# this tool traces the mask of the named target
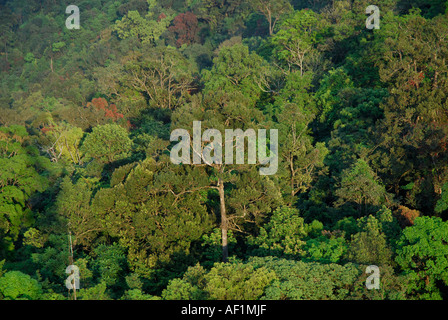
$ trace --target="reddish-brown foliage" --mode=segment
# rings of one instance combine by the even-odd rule
[[[91,100],[93,101],[87,103],[87,107],[93,107],[97,110],[101,110],[104,111],[104,116],[109,119],[111,119],[114,121],[118,121],[118,120],[123,118],[124,116],[123,114],[119,113],[116,105],[114,104],[109,104],[106,99],[102,98],[95,98]]]
[[[424,80],[425,76],[425,75],[422,71],[420,72],[412,78],[408,80],[407,89],[411,89],[414,87],[418,89],[419,88],[421,83]]]
[[[421,213],[417,210],[413,210],[404,206],[399,206],[397,210],[395,212],[397,215],[398,220],[402,227],[412,226],[414,223],[415,218],[419,217]]]
[[[163,13],[162,13],[158,16],[157,21],[158,22],[159,22],[165,18],[166,18],[166,15]]]
[[[49,127],[45,127],[41,128],[41,132],[45,134],[50,131],[55,127],[53,126],[47,126]]]
[[[187,13],[182,13],[176,16],[173,21],[173,25],[168,29],[175,34],[177,39],[175,44],[179,47],[185,44],[191,44],[196,40],[198,31],[198,20],[195,14],[191,12],[185,12]]]

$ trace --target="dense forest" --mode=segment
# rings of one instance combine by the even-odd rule
[[[312,300],[325,299],[364,300],[447,299],[448,295],[448,1],[440,0],[281,0],[2,0],[0,10],[0,299],[77,300],[220,300],[229,299]],[[278,170],[272,175],[259,174],[260,163],[175,164],[169,157],[175,144],[170,134],[181,127],[192,134],[193,121],[200,121],[203,129],[278,130],[278,149],[263,150],[278,157]],[[380,11],[376,28],[367,27],[367,6],[376,5]],[[379,268],[379,286],[372,289],[366,285],[371,264]],[[69,28],[72,11],[65,11],[72,4],[79,8],[79,28]],[[69,265],[76,266],[80,285],[67,286]]]

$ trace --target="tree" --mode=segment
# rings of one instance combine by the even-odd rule
[[[382,231],[382,227],[378,220],[372,215],[358,219],[359,230],[361,231],[352,236],[352,237],[347,254],[347,259],[357,263],[369,265],[371,264],[380,266],[381,265],[390,265],[392,261],[392,252],[387,244],[385,235]]]
[[[438,217],[425,217],[416,218],[413,226],[408,227],[404,229],[401,237],[397,244],[398,245],[396,261],[401,267],[405,274],[409,275],[412,281],[409,289],[413,294],[418,296],[423,299],[441,299],[441,295],[438,282],[444,285],[448,285],[448,223],[443,221]]]
[[[205,295],[203,291],[197,287],[188,282],[183,279],[176,278],[172,279],[162,293],[162,298],[165,300],[198,300],[203,299]]]
[[[3,253],[14,249],[13,241],[16,241],[22,228],[31,226],[34,218],[32,207],[29,202],[30,199],[34,194],[45,191],[49,183],[49,179],[44,176],[46,174],[52,179],[57,173],[57,166],[53,169],[48,159],[39,155],[37,148],[29,144],[30,138],[25,128],[21,126],[13,125],[13,126],[0,128],[0,165],[2,169],[0,173],[0,234],[2,235],[0,243]]]
[[[87,159],[92,158],[103,164],[109,164],[115,161],[120,160],[126,157],[131,149],[132,143],[131,139],[128,136],[127,130],[116,124],[107,124],[94,127],[84,140],[80,150],[86,155]]]
[[[197,41],[197,34],[199,30],[198,25],[198,20],[195,14],[189,11],[185,13],[181,13],[175,17],[173,21],[173,25],[168,28],[168,30],[176,35],[176,44],[178,48],[185,44],[191,44]]]
[[[225,300],[257,300],[263,293],[265,288],[270,282],[276,278],[275,272],[268,270],[263,267],[255,268],[251,265],[238,263],[234,264],[216,263],[214,267],[204,276],[205,286],[205,290],[208,294],[210,299]]]
[[[309,91],[311,78],[307,76],[305,78],[297,72],[290,72],[286,77],[286,83],[275,98],[274,107],[278,110],[276,115],[280,136],[279,142],[281,146],[280,167],[281,169],[280,174],[285,182],[283,187],[285,200],[292,205],[296,200],[296,196],[300,193],[307,191],[316,176],[318,169],[324,168],[324,160],[328,153],[324,143],[320,142],[313,145],[313,140],[310,133],[310,125],[315,117],[315,103]]]
[[[253,257],[249,259],[248,263],[256,268],[262,266],[270,271],[274,271],[278,278],[271,282],[265,289],[264,299],[273,300],[338,300],[347,299],[355,281],[361,273],[354,264],[340,265],[332,263],[330,264],[308,263],[301,261],[289,260],[272,257]]]
[[[265,75],[268,71],[267,65],[259,55],[253,52],[249,52],[249,48],[245,45],[239,43],[221,48],[217,57],[213,59],[213,67],[209,70],[203,70],[202,74],[202,78],[205,83],[203,94],[208,98],[216,100],[216,103],[225,103],[225,99],[227,99],[231,96],[238,96],[236,98],[240,104],[253,105],[260,96],[262,92],[262,85]]]
[[[422,17],[418,11],[413,10],[406,16],[387,16],[388,21],[381,30],[372,47],[377,54],[373,55],[381,81],[391,93],[381,106],[384,111],[384,119],[378,122],[376,128],[378,144],[372,159],[379,169],[378,173],[385,178],[384,182],[394,187],[394,192],[398,194],[403,187],[412,186],[407,192],[407,205],[420,210],[432,210],[435,204],[435,192],[440,190],[447,177],[446,159],[447,115],[443,106],[447,96],[447,67],[442,58],[447,50],[444,40],[448,29],[448,22],[441,16],[428,20]],[[420,194],[418,200],[416,198],[416,194]]]
[[[413,210],[405,206],[400,205],[396,211],[397,217],[402,227],[405,227],[413,225],[416,218],[420,216],[422,214],[417,210]]]
[[[172,128],[191,128],[194,121],[201,121],[202,131],[210,127],[224,133],[226,129],[242,130],[261,128],[263,123],[268,126],[260,110],[253,107],[261,93],[261,89],[257,81],[260,77],[259,73],[265,70],[261,58],[254,53],[250,53],[247,47],[241,44],[231,46],[222,48],[214,62],[214,67],[209,71],[204,69],[204,93],[193,98],[191,103],[177,110],[172,117]],[[191,165],[208,178],[206,184],[211,192],[211,196],[215,199],[212,208],[220,217],[220,225],[222,236],[223,262],[228,260],[228,245],[227,232],[231,229],[238,231],[243,231],[243,225],[256,223],[282,201],[277,185],[267,176],[261,176],[257,170],[257,165],[249,164],[226,164],[225,161],[218,163],[211,161],[203,164],[201,159],[201,164]],[[206,143],[199,146],[193,146],[193,154],[201,155]],[[231,138],[233,148],[237,136]],[[185,129],[193,136],[192,130]]]
[[[334,124],[338,118],[342,118],[338,112],[347,102],[342,100],[346,94],[347,96],[347,91],[353,88],[354,86],[352,79],[348,76],[347,72],[342,68],[330,70],[321,80],[319,88],[316,93],[316,103],[319,110],[319,121],[323,123],[330,128],[333,129]]]
[[[358,208],[358,214],[370,212],[369,206],[378,206],[385,203],[388,196],[384,187],[380,182],[377,176],[365,161],[359,158],[352,166],[352,167],[343,171],[341,178],[340,187],[335,191],[335,195],[339,198],[336,202],[336,205],[340,206],[348,202],[352,202],[356,204]]]
[[[117,239],[120,246],[127,249],[127,260],[130,270],[147,279],[153,279],[153,289],[158,289],[167,284],[168,279],[182,270],[183,266],[177,259],[191,260],[194,253],[190,251],[192,242],[199,240],[204,233],[211,229],[211,218],[205,209],[205,198],[198,186],[204,178],[191,172],[188,167],[176,166],[164,160],[156,162],[153,158],[148,158],[139,162],[128,165],[122,170],[116,169],[112,177],[110,187],[100,189],[95,195],[92,205],[94,211],[104,218],[104,232],[109,236]]]
[[[383,112],[379,105],[388,96],[388,92],[385,88],[373,89],[367,89],[360,87],[355,87],[353,81],[343,69],[337,69],[335,70],[330,70],[329,74],[322,79],[321,85],[317,93],[317,103],[319,110],[319,137],[331,136],[327,144],[330,152],[326,162],[332,175],[336,177],[346,168],[352,164],[358,158],[368,158],[375,149],[377,145],[377,141],[374,136],[374,130],[376,122],[383,118]]]
[[[82,164],[81,160],[83,155],[80,150],[81,141],[84,135],[84,133],[81,128],[75,127],[66,123],[61,123],[59,124],[55,124],[42,128],[38,143],[39,143],[42,150],[46,152],[51,161],[56,162],[62,159],[73,164]]]
[[[265,252],[269,255],[294,255],[299,256],[303,249],[302,248],[305,244],[304,238],[307,236],[307,232],[304,220],[299,214],[297,209],[286,207],[282,207],[275,210],[271,216],[270,220],[260,228],[258,236],[249,241],[255,245],[258,245],[260,249],[254,251],[257,252]]]
[[[93,195],[93,189],[97,186],[92,182],[87,179],[81,178],[73,184],[70,177],[66,176],[62,181],[60,187],[61,188],[56,201],[56,209],[59,215],[65,218],[63,222],[65,224],[68,231],[73,233],[73,246],[82,245],[89,248],[96,237],[103,229],[104,227],[101,222],[102,217],[97,211],[92,208],[91,203]]]
[[[274,33],[274,29],[281,16],[294,10],[288,0],[281,0],[277,1],[273,0],[251,0],[250,3],[254,9],[259,11],[265,16],[268,21],[269,25],[269,35],[272,35]]]
[[[128,289],[122,297],[121,300],[160,300],[162,299],[160,297],[147,294],[144,294],[141,289],[130,289],[129,291]]]
[[[14,19],[10,19],[14,17],[12,13],[10,8],[2,5],[1,10],[1,28],[0,39],[2,46],[4,58],[0,65],[3,72],[4,71],[8,71],[10,67],[10,63],[8,57],[8,53],[9,47],[12,43],[13,37],[14,37],[14,33],[12,29],[15,23]]]
[[[294,13],[291,18],[287,18],[280,24],[278,32],[274,35],[272,37],[271,41],[274,46],[273,53],[282,64],[285,65],[287,70],[291,70],[294,68],[298,68],[302,76],[307,70],[313,70],[312,65],[313,67],[312,59],[314,59],[318,53],[315,48],[315,45],[319,42],[318,33],[318,16],[312,10],[302,10]]]
[[[122,39],[126,39],[130,37],[135,37],[144,44],[148,43],[150,44],[154,44],[168,27],[172,19],[173,18],[165,16],[163,19],[157,20],[149,19],[142,17],[138,11],[129,11],[126,16],[121,19],[116,21],[113,30],[117,32],[118,36]]]
[[[78,291],[77,295],[79,300],[111,300],[110,296],[107,294],[106,289],[107,291],[107,286],[104,282],[100,282],[100,283],[92,287],[88,288],[82,288]]]
[[[244,19],[250,14],[251,9],[247,1],[241,0],[226,1],[214,0],[202,0],[198,1],[188,1],[191,11],[197,15],[199,21],[203,21],[207,23],[207,29],[213,33],[221,36],[226,35],[232,35],[236,30],[237,32],[244,28]]]
[[[154,108],[158,108],[171,110],[183,104],[189,97],[188,91],[193,88],[193,74],[194,70],[189,61],[174,48],[170,47],[151,49],[132,55],[127,62],[124,67],[125,74],[123,80],[119,80],[125,85],[145,95],[150,105]]]
[[[360,274],[357,279],[353,282],[348,299],[353,300],[405,300],[412,299],[412,296],[408,292],[410,280],[408,276],[396,273],[393,267],[388,265],[382,265],[380,268],[380,284],[379,288],[374,290],[366,288],[366,279],[372,274],[366,272],[368,265],[357,265],[357,269],[360,270]]]
[[[30,276],[19,271],[7,271],[0,279],[0,294],[4,300],[38,300],[42,293],[42,288],[38,282],[30,277]]]
[[[41,226],[42,229],[48,233],[44,248],[32,253],[29,261],[31,265],[35,266],[35,269],[29,271],[39,275],[40,282],[48,283],[50,285],[47,287],[61,293],[66,293],[64,283],[67,276],[65,272],[70,254],[68,248],[69,241],[66,231],[66,225],[61,227],[58,225],[53,225],[49,226]],[[83,282],[87,278],[87,274],[82,270]],[[62,230],[62,232],[55,232],[55,230]],[[75,262],[80,268],[80,265]]]
[[[81,299],[439,299],[447,294],[448,141],[448,15],[447,0],[382,0],[380,29],[366,29],[366,9],[372,0],[97,0],[81,1],[81,30],[64,28],[66,3],[53,0],[4,0],[0,2],[0,100],[0,299],[66,299],[66,265],[73,264],[80,268],[81,288],[76,295]],[[373,264],[380,267],[380,290],[366,289],[367,266]]]
[[[426,18],[432,18],[438,15],[446,13],[447,6],[445,1],[433,0],[426,1],[420,0],[413,0],[400,3],[400,9],[405,12],[413,8],[418,8],[422,10],[422,16]]]
[[[110,104],[106,99],[99,97],[101,98],[94,98],[86,104],[85,108],[80,109],[80,116],[84,123],[85,121],[85,127],[91,127],[97,125],[101,125],[112,122],[116,123],[120,120],[124,118],[123,114],[119,112],[117,107],[114,103]]]
[[[321,263],[338,263],[345,257],[347,250],[348,245],[344,237],[340,236],[332,236],[328,237],[322,235],[322,236],[312,239],[307,240],[303,248],[305,261],[313,261]]]
[[[98,278],[100,278],[100,282],[104,282],[108,287],[113,287],[111,286],[119,287],[127,266],[126,259],[125,250],[126,249],[115,243],[111,245],[101,245],[97,246],[94,250],[94,257],[93,268]]]
[[[199,299],[222,300],[256,300],[260,298],[264,292],[265,287],[277,278],[276,273],[261,266],[254,268],[254,265],[237,262],[235,263],[216,263],[208,272],[200,266],[190,267],[184,275],[182,279],[178,278],[171,280],[166,290],[163,291],[162,296],[165,299]]]
[[[212,267],[214,263],[222,261],[222,232],[219,227],[215,227],[209,234],[204,234],[201,239],[202,241],[201,245],[203,249],[202,254],[201,265],[205,267]],[[238,253],[238,243],[233,230],[228,230],[227,237],[228,251],[232,253]]]

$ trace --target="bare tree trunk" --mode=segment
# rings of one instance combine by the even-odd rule
[[[268,15],[267,17],[269,24],[269,35],[271,35],[272,37],[273,31],[272,18],[270,10],[267,11]]]
[[[228,259],[228,240],[227,236],[228,230],[228,222],[227,218],[225,205],[224,188],[224,184],[221,177],[218,180],[218,189],[220,201],[221,224],[222,240],[222,261],[227,263]]]

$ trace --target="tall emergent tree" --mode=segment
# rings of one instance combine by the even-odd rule
[[[182,128],[189,131],[191,138],[194,134],[192,129],[193,121],[201,121],[202,130],[215,129],[223,133],[228,129],[236,130],[240,129],[242,133],[251,130],[270,127],[260,110],[256,109],[254,105],[261,93],[261,78],[266,71],[264,62],[256,53],[250,53],[247,47],[241,44],[222,48],[214,62],[212,70],[204,72],[205,87],[203,95],[196,95],[190,104],[186,105],[173,114],[173,129]],[[255,164],[244,164],[247,157],[245,154],[242,163],[229,164],[214,161],[218,147],[224,147],[213,140],[213,152],[209,151],[212,160],[202,164],[202,170],[207,175],[209,188],[217,191],[218,205],[211,207],[219,213],[222,238],[223,261],[227,261],[228,255],[227,233],[229,229],[243,231],[246,223],[252,224],[260,219],[264,213],[270,212],[274,205],[282,200],[277,186],[269,176],[261,176]],[[201,156],[204,145],[193,146],[193,157]],[[237,139],[236,135],[229,137],[225,135],[225,140],[231,139],[233,146]],[[233,163],[236,162],[234,150],[226,150],[233,153]],[[214,136],[213,139],[224,139],[224,134],[220,137]],[[197,167],[193,170],[199,170],[199,165],[192,165]],[[201,131],[199,139],[203,136]],[[245,139],[243,135],[243,145]]]

